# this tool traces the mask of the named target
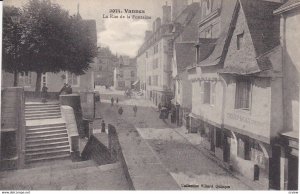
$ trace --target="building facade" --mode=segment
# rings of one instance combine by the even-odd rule
[[[172,99],[171,84],[171,63],[172,45],[171,41],[172,35],[173,25],[170,24],[171,18],[171,6],[165,5],[163,7],[163,16],[162,20],[158,17],[153,23],[153,29],[152,33],[146,32],[146,37],[145,41],[138,51],[137,59],[138,73],[138,77],[142,77],[144,85],[145,94],[144,94],[146,98],[151,100],[154,104],[158,105],[159,103],[164,104],[170,104],[170,100]]]
[[[241,0],[227,2],[203,0],[202,5],[202,18],[199,24],[199,41],[197,45],[197,65],[188,69],[189,78],[192,82],[192,98],[191,131],[199,133],[204,147],[211,151],[216,157],[225,162],[229,168],[239,172],[250,180],[254,181],[262,188],[267,189],[272,188],[279,189],[279,173],[280,148],[277,144],[278,135],[283,129],[282,78],[281,49],[279,45],[279,18],[273,15],[273,11],[282,4],[278,3],[256,0],[251,1]]]
[[[126,56],[121,56],[119,57],[119,61],[118,63],[114,69],[114,77],[113,75],[114,81],[114,88],[117,90],[121,90],[134,89],[134,83],[135,83],[137,79],[136,72],[136,63],[135,59],[132,59]]]
[[[98,62],[99,63],[95,64],[94,77],[95,81],[95,85],[107,86],[108,87],[113,86],[114,68],[118,61],[118,58],[114,55],[113,55],[108,47],[98,47],[98,52],[97,56]]]
[[[298,168],[299,132],[299,87],[300,69],[299,46],[300,39],[298,34],[300,30],[300,0],[290,0],[274,11],[274,14],[280,16],[280,42],[282,51],[283,81],[283,114],[284,120],[283,127],[283,131],[280,135],[281,148],[280,171],[282,172],[280,175],[280,189],[289,190],[298,190],[298,174],[299,166]]]

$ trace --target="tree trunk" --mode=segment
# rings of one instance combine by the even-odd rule
[[[41,81],[42,73],[40,72],[35,72],[37,73],[36,86],[35,91],[37,97],[39,93],[41,88]]]
[[[14,72],[14,81],[13,85],[14,87],[18,86],[18,72],[16,69]]]

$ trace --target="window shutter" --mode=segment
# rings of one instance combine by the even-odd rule
[[[216,92],[215,87],[216,89],[216,83],[211,83],[211,104],[214,105],[215,105],[216,97]]]
[[[204,82],[199,81],[201,82],[199,82],[200,86],[200,101],[202,105],[204,102]]]

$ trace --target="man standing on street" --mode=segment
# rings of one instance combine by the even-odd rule
[[[134,115],[135,118],[136,116],[137,110],[137,106],[135,104],[133,107]]]
[[[111,101],[111,106],[113,106],[114,102],[114,98],[112,96]]]
[[[104,133],[105,133],[105,124],[104,120],[102,120],[101,127],[101,132]]]
[[[121,116],[123,112],[123,108],[121,106],[118,110],[118,112]]]

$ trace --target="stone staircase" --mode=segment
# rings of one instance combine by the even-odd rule
[[[33,104],[26,104],[25,107],[25,119],[28,120],[35,120],[46,119],[50,119],[61,118],[61,114],[60,107],[58,103],[37,103]]]
[[[61,117],[61,114],[59,104],[52,104],[36,103],[34,104],[26,104],[25,107],[26,132],[25,147],[25,163],[28,164],[35,162],[40,162],[50,160],[70,158],[70,146],[68,138],[68,134],[65,123]]]

